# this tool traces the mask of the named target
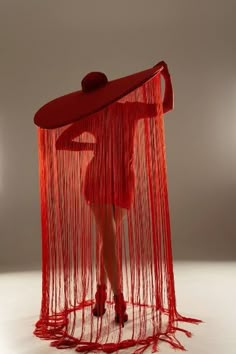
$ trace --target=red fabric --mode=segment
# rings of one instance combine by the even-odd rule
[[[177,310],[176,304],[168,197],[163,115],[164,107],[162,100],[160,71],[149,80],[125,96],[95,114],[68,125],[50,130],[39,128],[39,158],[42,232],[42,296],[41,313],[34,332],[37,337],[51,340],[51,345],[60,349],[74,347],[77,352],[97,350],[109,353],[125,348],[130,348],[129,352],[134,354],[141,353],[150,346],[156,352],[161,341],[168,342],[173,348],[185,350],[177,338],[178,330],[190,337],[190,332],[177,326],[179,322],[200,323],[200,320],[180,315]],[[95,204],[101,213],[108,210],[106,222],[115,227],[115,238],[116,256],[106,266],[107,274],[117,270],[117,280],[123,292],[128,319],[124,327],[114,322],[115,306],[111,287],[108,282],[105,314],[101,317],[93,317],[96,288],[100,278],[103,261],[100,250],[105,241],[103,230],[94,215],[91,203]],[[124,218],[120,219],[116,211],[121,212],[120,206],[125,208]],[[171,100],[164,99],[166,110],[171,109]],[[167,77],[167,86],[171,84],[169,75]],[[129,325],[129,332],[124,330]]]

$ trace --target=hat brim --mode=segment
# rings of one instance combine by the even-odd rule
[[[74,122],[80,119],[95,113],[128,94],[146,82],[154,76],[162,71],[165,67],[157,65],[151,68],[128,76],[110,81],[107,82],[105,86],[101,87],[90,92],[76,91],[57,98],[43,105],[36,113],[34,117],[34,123],[41,128],[48,129],[52,129],[61,127]]]

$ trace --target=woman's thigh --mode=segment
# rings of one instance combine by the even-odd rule
[[[92,210],[95,217],[96,222],[100,229],[110,226],[108,225],[114,223],[114,218],[113,205],[111,204],[100,204],[90,203],[90,206]]]
[[[113,204],[98,204],[90,203],[90,206],[92,210],[95,217],[96,222],[102,232],[105,228],[114,227],[114,223],[115,221],[117,227],[119,226],[123,219],[125,215],[126,211],[126,209],[120,207]]]

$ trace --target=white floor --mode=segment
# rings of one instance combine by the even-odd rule
[[[178,333],[177,337],[184,345],[190,354],[236,354],[236,263],[206,263],[176,262],[174,267],[175,271],[175,281],[178,310],[182,315],[190,316],[202,319],[205,323],[198,325],[185,324],[183,327],[189,330],[194,334],[192,338],[188,338],[184,335]],[[49,346],[49,342],[37,338],[32,335],[35,321],[37,320],[40,308],[41,294],[41,276],[40,272],[20,272],[16,273],[0,273],[0,354],[44,354],[77,353],[73,350],[58,350]],[[176,352],[164,343],[160,345],[160,352],[167,354],[175,353]],[[133,349],[119,351],[119,353],[131,353]],[[147,350],[145,353],[152,352]]]

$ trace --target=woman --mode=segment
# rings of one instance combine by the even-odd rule
[[[110,105],[99,112],[70,125],[57,139],[56,146],[57,150],[68,150],[73,151],[92,150],[94,154],[92,159],[87,166],[84,182],[84,195],[94,215],[97,226],[101,236],[100,255],[100,278],[98,282],[96,296],[96,303],[92,313],[96,316],[102,316],[105,312],[106,291],[107,277],[109,280],[114,294],[115,308],[115,321],[123,325],[128,319],[123,294],[121,278],[122,267],[117,256],[116,247],[116,235],[126,212],[131,206],[134,197],[135,179],[133,168],[134,140],[135,128],[138,120],[144,118],[150,118],[155,116],[156,112],[156,105],[139,102],[126,102],[122,103],[118,101]],[[173,97],[170,97],[169,92],[172,92],[170,78],[166,64],[164,63],[165,70],[161,71],[165,81],[165,92],[163,104],[163,114],[172,109]],[[74,141],[75,139],[85,132],[87,132],[93,135],[95,139],[95,143],[90,143]],[[158,65],[163,66],[163,61]]]

